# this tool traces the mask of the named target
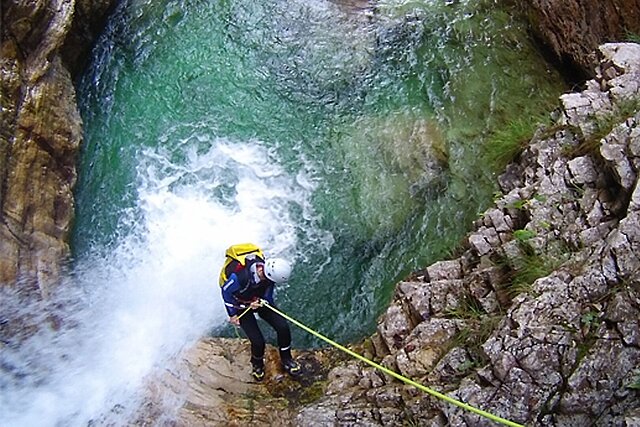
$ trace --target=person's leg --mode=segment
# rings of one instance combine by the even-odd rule
[[[262,319],[263,319],[276,331],[279,350],[281,359],[291,359],[291,335],[289,326],[287,322],[283,317],[271,310],[263,307],[259,309],[258,313]]]
[[[251,343],[251,362],[253,369],[252,375],[258,380],[261,380],[264,375],[264,361],[265,341],[263,335],[260,330],[253,312],[249,312],[240,318],[240,325],[247,336]]]
[[[296,376],[300,371],[300,367],[293,359],[291,352],[291,335],[289,326],[286,320],[282,316],[267,308],[263,307],[258,312],[261,318],[264,320],[276,330],[280,357],[283,368],[289,373]]]

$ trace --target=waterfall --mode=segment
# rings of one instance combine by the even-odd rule
[[[296,224],[286,208],[290,202],[307,209],[310,189],[302,186],[273,161],[260,141],[245,141],[233,144],[225,140],[216,140],[209,151],[200,152],[190,143],[203,141],[196,135],[183,141],[175,141],[184,159],[177,165],[172,159],[176,151],[149,150],[139,153],[139,214],[129,217],[128,232],[108,251],[98,250],[78,261],[66,283],[47,305],[20,306],[18,295],[6,294],[4,299],[16,314],[57,316],[62,320],[58,326],[43,328],[34,335],[22,337],[20,346],[3,348],[2,363],[12,367],[13,377],[2,378],[1,424],[14,426],[81,425],[125,402],[130,406],[147,375],[214,327],[227,321],[217,282],[225,248],[238,241],[253,241],[265,247],[269,256],[290,256],[295,263]],[[229,182],[235,183],[224,199],[216,198],[216,191]]]

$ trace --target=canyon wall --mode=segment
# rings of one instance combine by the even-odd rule
[[[69,253],[68,241],[74,215],[73,189],[76,181],[76,164],[78,151],[82,141],[82,121],[77,108],[73,76],[69,70],[79,71],[89,49],[111,6],[112,0],[51,0],[29,1],[10,0],[2,3],[0,59],[0,86],[2,90],[0,117],[0,268],[0,284],[20,287],[30,294],[45,296],[49,288],[57,282]]]
[[[528,17],[532,33],[542,46],[550,52],[553,58],[561,64],[570,75],[565,76],[572,82],[577,82],[594,77],[593,65],[597,48],[600,44],[608,42],[626,41],[632,38],[640,40],[640,0],[612,0],[600,1],[570,0],[527,0],[518,2]]]

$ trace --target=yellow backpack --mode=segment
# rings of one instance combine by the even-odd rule
[[[253,243],[234,244],[225,250],[225,262],[221,270],[219,280],[219,285],[222,287],[227,280],[229,275],[238,269],[246,265],[246,257],[253,254],[264,260],[264,256],[261,249]]]

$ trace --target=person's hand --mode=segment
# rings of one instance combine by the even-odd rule
[[[229,322],[235,326],[239,326],[240,325],[240,321],[239,316],[235,315],[236,316],[232,316],[229,318]]]
[[[263,305],[263,301],[260,299],[256,299],[258,300],[252,301],[250,305],[251,309],[255,309],[254,310],[259,308]]]

